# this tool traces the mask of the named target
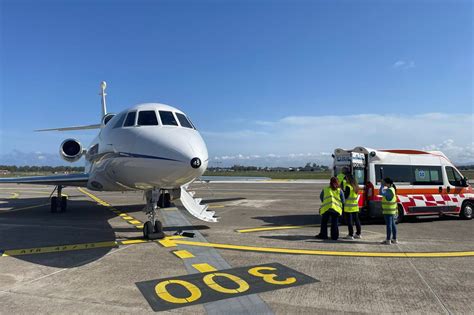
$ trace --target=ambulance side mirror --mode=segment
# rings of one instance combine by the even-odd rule
[[[461,179],[461,186],[464,187],[468,187],[469,185],[469,181],[467,177],[463,177],[465,178]]]

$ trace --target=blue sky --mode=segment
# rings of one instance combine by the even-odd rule
[[[0,164],[15,160],[19,163],[57,163],[58,146],[65,137],[76,137],[86,143],[92,139],[94,132],[48,133],[32,133],[33,129],[94,123],[99,120],[100,106],[98,87],[101,80],[108,81],[108,111],[116,112],[140,102],[158,101],[178,107],[191,117],[205,138],[211,157],[216,164],[291,164],[306,161],[327,162],[327,156],[334,148],[361,145],[384,148],[442,149],[456,162],[474,162],[473,99],[473,5],[471,1],[261,1],[24,1],[0,0],[1,19],[0,70]]]

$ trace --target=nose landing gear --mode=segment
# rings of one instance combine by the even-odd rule
[[[169,205],[169,194],[167,199],[162,190],[158,189],[153,189],[145,192],[145,198],[147,203],[144,210],[148,217],[148,221],[144,223],[143,231],[143,235],[145,239],[151,239],[149,240],[158,239],[162,239],[166,236],[163,231],[162,223],[156,218],[156,211],[159,205],[166,206],[166,198],[168,201],[168,207]]]

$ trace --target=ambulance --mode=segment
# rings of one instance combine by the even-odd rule
[[[364,147],[357,147],[351,150],[335,149],[333,156],[334,161],[332,174],[337,175],[345,168],[349,170],[359,184],[359,205],[362,217],[373,218],[382,217],[381,202],[383,197],[378,194],[382,178],[388,177],[392,179],[397,188],[398,210],[397,222],[418,216],[437,215],[441,216],[446,214],[457,215],[464,219],[472,219],[474,204],[474,191],[468,181],[441,151],[399,150],[377,150]]]

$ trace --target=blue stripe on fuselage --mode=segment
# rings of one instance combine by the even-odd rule
[[[154,156],[139,154],[132,153],[120,152],[119,154],[124,157],[128,157],[145,158],[151,159],[166,160],[170,161],[183,162],[178,160],[167,158]]]

